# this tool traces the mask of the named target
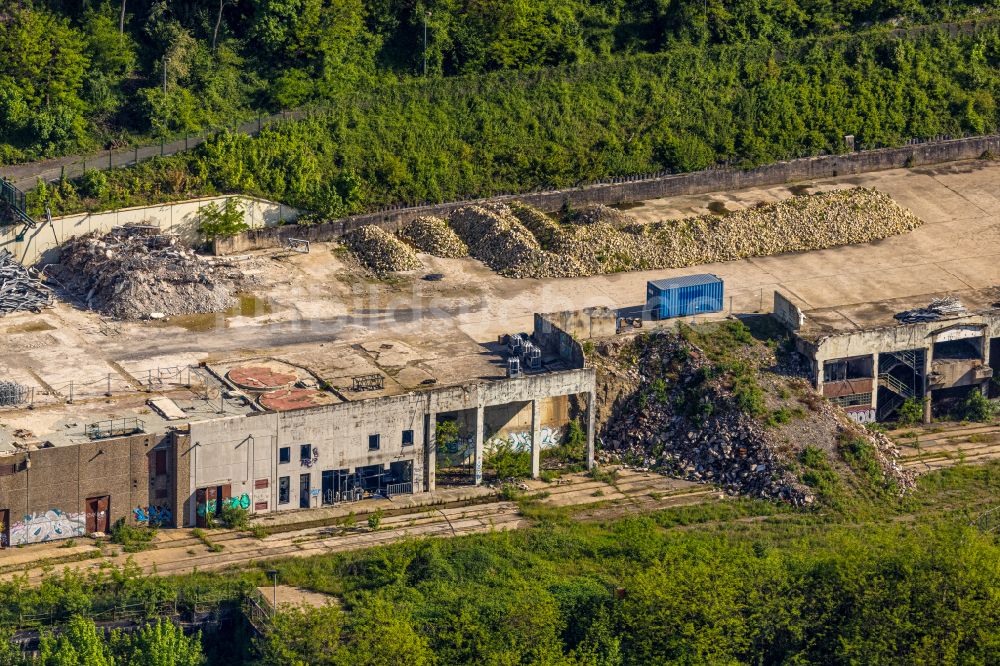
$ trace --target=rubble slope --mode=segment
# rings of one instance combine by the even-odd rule
[[[842,411],[813,393],[791,356],[779,363],[772,347],[754,340],[739,320],[645,333],[598,341],[589,357],[597,371],[598,393],[597,424],[603,462],[623,463],[694,481],[714,484],[734,494],[783,500],[797,505],[813,503],[816,493],[815,477],[803,463],[810,449],[848,474],[853,472],[842,460],[845,445],[878,464],[876,484],[892,493],[913,485],[896,462],[892,444],[855,424]]]

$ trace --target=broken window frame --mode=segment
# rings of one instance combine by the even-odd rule
[[[278,504],[281,505],[290,503],[290,476],[283,476],[278,478]]]
[[[412,446],[414,443],[414,430],[410,429],[402,431],[402,446],[405,447]]]
[[[279,464],[290,464],[290,453],[291,447],[280,447],[279,450],[279,458],[278,460]]]

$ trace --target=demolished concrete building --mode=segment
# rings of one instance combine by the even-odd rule
[[[926,297],[897,299],[829,308],[811,309],[792,294],[774,292],[774,316],[792,332],[798,352],[811,361],[813,386],[820,394],[843,407],[857,422],[868,423],[892,419],[907,400],[921,401],[926,422],[936,413],[945,413],[949,407],[975,390],[993,397],[991,379],[1000,365],[1000,294],[994,289],[965,291],[930,300]]]
[[[490,439],[516,431],[531,454],[533,475],[538,476],[541,447],[571,418],[581,421],[587,436],[587,463],[593,464],[594,370],[585,366],[579,343],[544,316],[537,316],[533,339],[542,352],[541,364],[514,377],[507,376],[507,347],[497,343],[468,350],[478,363],[459,378],[417,378],[403,389],[388,373],[376,372],[384,381],[342,381],[288,360],[269,358],[202,364],[186,379],[187,390],[163,391],[152,397],[139,393],[130,405],[110,405],[105,419],[85,422],[74,405],[54,405],[59,420],[46,419],[50,433],[0,431],[0,548],[92,534],[108,533],[116,522],[173,527],[206,525],[226,505],[246,508],[252,515],[318,507],[380,495],[388,496],[433,491],[437,484],[437,423],[456,420],[462,436],[457,457],[469,474],[461,483],[483,484],[483,459]],[[375,352],[393,353],[385,343]]]

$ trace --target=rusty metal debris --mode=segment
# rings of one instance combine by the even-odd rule
[[[27,311],[36,312],[52,306],[52,296],[50,291],[42,285],[39,279],[28,269],[18,262],[10,252],[3,249],[0,253],[0,316],[17,312]]]
[[[904,323],[914,323],[937,320],[949,316],[957,316],[967,314],[967,310],[957,297],[944,297],[932,300],[926,307],[918,308],[898,313],[893,317]]]

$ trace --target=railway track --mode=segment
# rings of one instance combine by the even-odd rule
[[[276,558],[296,558],[375,547],[414,538],[453,537],[486,532],[518,529],[530,525],[532,521],[520,513],[518,503],[497,498],[493,501],[472,503],[462,502],[452,506],[424,506],[382,517],[379,530],[368,530],[365,513],[356,517],[359,526],[346,526],[333,517],[324,525],[317,525],[307,512],[302,513],[304,526],[284,525],[279,531],[259,539],[248,533],[229,530],[205,530],[207,543],[186,529],[163,530],[154,549],[131,555],[135,563],[147,575],[176,575],[200,571],[216,571]],[[544,506],[585,508],[576,515],[583,520],[605,520],[629,514],[718,500],[721,494],[713,488],[669,478],[650,472],[620,470],[612,484],[577,473],[551,484],[539,481],[528,481],[526,494]],[[96,572],[124,556],[116,546],[105,546],[107,556],[55,564],[39,560],[0,575],[0,579],[27,574],[29,583],[36,584],[51,571],[73,570],[83,573]]]
[[[900,462],[906,468],[922,473],[950,467],[959,464],[979,464],[1000,458],[1000,424],[933,424],[933,425],[894,430],[887,434],[901,450]]]

